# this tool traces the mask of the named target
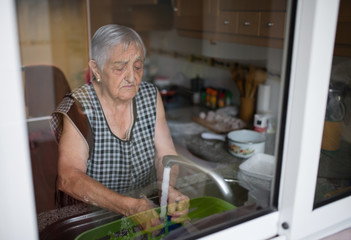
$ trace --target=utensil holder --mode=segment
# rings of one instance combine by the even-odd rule
[[[255,98],[245,97],[241,97],[240,100],[240,118],[244,121],[248,123],[250,123],[253,121],[255,102]]]
[[[322,142],[322,149],[328,151],[335,151],[339,149],[340,145],[342,132],[343,126],[343,121],[325,121],[324,126]]]

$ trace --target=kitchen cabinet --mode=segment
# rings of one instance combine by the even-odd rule
[[[141,4],[145,5],[146,4],[152,4],[150,5],[154,4],[157,4],[158,2],[158,0],[130,0],[129,3],[133,5]]]
[[[351,2],[347,0],[341,0],[340,3],[339,11],[338,22],[335,40],[335,44],[334,55],[340,56],[351,57]]]
[[[90,15],[90,34],[93,35],[98,28],[104,25],[113,23],[130,27],[137,31],[141,36],[147,49],[149,45],[149,39],[148,32],[158,30],[166,30],[171,29],[173,25],[172,10],[171,5],[165,1],[149,0],[135,0],[131,1],[125,0],[90,0],[89,17]]]
[[[135,0],[131,1],[125,0],[103,0],[105,4],[100,4],[100,0],[91,0],[90,3],[91,6],[90,11],[91,33],[92,35],[100,26],[110,23],[114,23],[130,27],[136,30],[137,32],[142,33],[154,30],[164,30],[172,28],[172,9],[170,4],[164,1],[150,0]]]
[[[266,37],[278,38],[282,39],[284,38],[285,28],[285,23],[286,13],[284,12],[263,12],[260,17],[259,36]]]
[[[131,15],[130,22],[131,27],[138,32],[143,32],[155,30],[164,30],[171,29],[172,25],[172,10],[170,5],[162,4],[158,5],[154,5],[136,6],[129,7],[129,11]]]
[[[260,12],[262,13],[254,12],[234,12],[224,11],[217,17],[216,31],[220,33],[228,33],[235,34],[256,36],[278,38],[283,39],[284,35],[285,18],[286,14],[285,12]]]
[[[285,11],[286,9],[286,1],[276,0],[219,0],[219,10],[224,11]]]
[[[191,1],[183,0],[177,0],[173,2],[174,20],[174,26],[176,29],[183,30],[199,32],[200,31],[214,31],[215,29],[216,18],[216,13],[215,8],[217,4],[217,0],[195,0]]]
[[[253,12],[240,12],[239,15],[238,25],[239,24],[238,30],[238,34],[243,35],[247,35],[258,36],[259,28],[259,13]]]
[[[217,19],[216,28],[217,31],[223,33],[238,33],[238,20],[239,14],[236,12],[221,12],[223,13],[219,15]]]
[[[86,41],[87,29],[86,17],[87,18],[85,1],[73,1],[69,0],[55,1],[35,1],[31,2],[24,0],[17,0],[16,3],[18,14],[17,18],[18,24],[18,32],[20,37],[21,59],[22,65],[32,65],[44,63],[58,67],[63,71],[69,82],[71,89],[81,85],[85,80],[82,73],[89,59],[88,42]]]
[[[173,6],[174,12],[174,25],[178,32],[182,36],[209,39],[213,41],[224,41],[252,45],[276,47],[282,48],[285,29],[286,7],[286,2],[274,0],[265,0],[261,1],[255,0],[238,0],[234,1],[224,0],[199,0],[193,1],[177,0]]]
[[[90,32],[91,38],[96,31],[96,30],[100,28],[102,26],[111,23],[113,19],[112,18],[113,15],[111,14],[112,4],[112,0],[90,0],[89,5],[89,12]]]
[[[128,0],[129,4],[134,5],[154,5],[166,3],[169,3],[169,0]]]

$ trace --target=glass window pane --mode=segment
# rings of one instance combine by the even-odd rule
[[[346,1],[341,1],[340,6],[335,43],[334,55],[329,87],[322,143],[315,198],[315,207],[317,207],[336,200],[351,194],[351,153],[350,149],[351,139],[351,83],[351,74],[350,67],[351,65],[349,45],[351,44],[349,31],[351,26],[350,17],[351,5]]]
[[[36,209],[39,214],[56,208],[55,201],[58,150],[56,142],[49,123],[50,116],[62,99],[64,95],[85,82],[85,76],[88,58],[88,45],[86,33],[87,29],[86,20],[86,4],[82,1],[58,1],[38,0],[26,1],[16,0],[19,41],[21,56],[23,83],[26,108],[28,136],[32,165],[33,178],[36,201]]]
[[[130,233],[124,227],[131,227],[132,234],[139,235],[141,228],[117,211],[113,211],[99,202],[89,205],[77,196],[78,200],[57,189],[56,180],[58,169],[59,150],[50,123],[51,115],[66,94],[83,86],[93,86],[92,94],[96,94],[96,104],[101,107],[102,118],[107,132],[114,134],[107,142],[117,139],[122,145],[126,142],[138,145],[136,139],[146,139],[135,135],[142,108],[136,97],[133,111],[129,112],[134,123],[130,125],[131,138],[119,139],[116,129],[121,126],[111,119],[104,105],[105,100],[98,89],[109,76],[105,68],[101,69],[101,84],[92,78],[88,63],[91,50],[90,42],[96,30],[107,24],[118,24],[133,28],[143,39],[147,54],[143,66],[143,81],[154,85],[159,91],[171,137],[178,156],[163,161],[165,168],[158,172],[158,180],[169,177],[161,174],[174,163],[180,170],[174,187],[190,199],[188,217],[182,220],[183,227],[166,233],[167,237],[205,235],[249,219],[275,210],[278,191],[273,185],[280,161],[283,137],[279,130],[284,128],[285,109],[282,102],[288,96],[281,96],[287,81],[282,75],[284,50],[286,32],[290,28],[286,25],[289,8],[286,1],[268,0],[240,0],[236,2],[225,0],[178,0],[174,1],[160,0],[92,0],[88,1],[74,0],[55,1],[51,0],[16,0],[28,126],[28,131],[40,235],[49,239],[53,232],[62,239],[72,238],[99,225],[118,236]],[[132,182],[145,172],[135,170],[140,162],[129,163],[130,182],[125,184],[132,189],[121,193],[136,199],[142,194],[153,202],[158,214],[162,214],[162,195],[161,182],[152,179],[147,186],[143,183],[135,191]],[[148,149],[131,148],[130,160],[138,154],[142,158],[148,154]],[[161,149],[167,153],[171,151],[162,144],[156,143],[156,152]],[[90,152],[85,164],[91,164],[94,152]],[[114,221],[118,229],[113,229],[107,224]],[[119,70],[113,70],[115,84]],[[114,163],[112,170],[120,166]],[[94,125],[89,118],[89,126]],[[114,55],[106,54],[109,59]],[[156,139],[160,133],[156,130]],[[77,130],[82,131],[76,123]],[[125,62],[129,66],[129,58]]]

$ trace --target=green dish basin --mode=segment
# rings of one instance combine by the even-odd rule
[[[164,226],[163,224],[152,228],[147,231],[141,230],[138,227],[130,218],[131,217],[126,217],[92,229],[84,232],[75,238],[77,240],[88,240],[97,239],[101,240],[106,239],[106,240],[113,239],[115,240],[120,239],[161,239],[169,233],[168,228],[172,228],[175,223],[169,222]],[[190,200],[190,204],[188,216],[191,224],[199,220],[207,217],[212,215],[235,209],[236,207],[229,203],[221,199],[213,197],[198,197]],[[155,236],[152,235],[152,232],[159,231],[163,228],[162,234]],[[160,208],[155,209],[159,214]]]

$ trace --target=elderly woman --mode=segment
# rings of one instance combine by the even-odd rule
[[[147,199],[135,197],[132,192],[142,192],[144,187],[157,180],[162,182],[163,170],[162,158],[166,155],[175,155],[176,153],[166,121],[164,109],[160,95],[157,90],[152,84],[142,81],[143,67],[146,51],[142,39],[134,30],[123,26],[115,25],[106,25],[97,30],[92,39],[91,48],[91,59],[89,63],[94,78],[91,84],[86,84],[66,96],[53,114],[52,124],[59,144],[58,177],[58,189],[79,200],[128,216],[148,210],[153,208]],[[175,203],[169,213],[176,222],[186,210],[189,199],[173,188],[177,175],[176,165],[172,170],[168,198],[168,204]],[[150,219],[154,217],[156,213],[151,210],[143,217]],[[158,224],[159,219],[152,220],[152,225]]]

